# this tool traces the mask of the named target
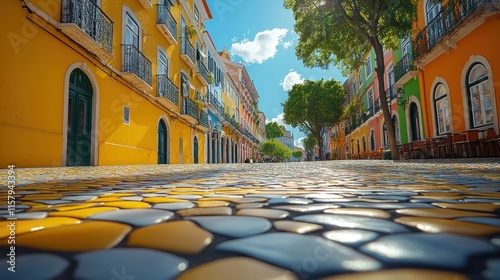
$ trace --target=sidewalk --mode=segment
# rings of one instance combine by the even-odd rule
[[[169,165],[23,169],[14,169],[16,186],[7,182],[8,169],[0,169],[2,184],[0,191],[0,279],[291,279],[500,279],[500,161],[496,159],[472,160],[419,160],[408,162],[376,161],[346,161],[221,165]]]

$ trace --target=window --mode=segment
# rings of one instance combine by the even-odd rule
[[[396,140],[396,144],[400,145],[400,132],[398,120],[396,116],[397,115],[393,115],[392,119],[392,123],[393,129],[395,136]]]
[[[426,16],[427,24],[428,24],[439,14],[440,10],[440,3],[435,3],[431,1],[427,1],[426,6]]]
[[[123,109],[123,123],[129,125],[130,123],[130,108],[128,106],[124,106]]]
[[[365,63],[365,74],[367,78],[371,75],[372,71],[371,59],[369,55]]]
[[[132,45],[139,49],[139,25],[129,12],[126,12],[126,21],[125,40],[125,44],[128,45]]]
[[[371,88],[368,92],[368,107],[370,108],[368,108],[370,112],[370,114],[372,117],[375,113],[374,109],[374,105],[373,92]]]
[[[401,44],[402,48],[402,55],[403,57],[408,54],[411,53],[411,47],[410,40],[409,36],[407,36],[402,40]]]
[[[168,72],[169,67],[168,69],[169,64],[167,56],[163,50],[159,49],[158,52],[158,67],[157,72],[158,70],[158,75],[167,75],[168,77],[169,70]]]
[[[425,7],[426,13],[427,26],[426,27],[428,39],[428,46],[431,47],[438,41],[440,40],[443,33],[442,21],[438,19],[434,20],[439,15],[441,7],[441,3],[435,3],[428,0]]]
[[[388,72],[388,89],[389,89],[388,93],[389,93],[386,97],[390,99],[391,100],[395,98],[395,86],[394,88],[395,81],[395,77],[393,68],[393,64],[388,67],[387,74]]]
[[[468,72],[467,82],[467,86],[470,126],[474,128],[486,125],[492,124],[494,119],[492,104],[493,102],[486,68],[481,63],[477,63],[472,66]]]
[[[364,135],[362,138],[362,144],[363,152],[366,152],[366,139]]]
[[[356,139],[356,143],[357,153],[359,154],[361,152],[360,149],[360,143],[359,139]]]
[[[194,8],[194,17],[196,22],[199,23],[199,12],[196,6]]]
[[[448,94],[446,89],[443,84],[438,84],[435,89],[434,94],[434,101],[435,119],[437,127],[437,131],[438,135],[444,134],[450,132],[451,130],[450,110],[449,107]]]

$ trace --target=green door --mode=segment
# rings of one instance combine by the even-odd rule
[[[158,125],[158,164],[166,164],[168,163],[167,158],[167,133],[166,126],[163,120],[160,120],[159,124]]]
[[[198,154],[198,141],[197,137],[194,137],[194,163],[197,164],[199,163]]]
[[[68,103],[67,141],[66,164],[68,166],[90,166],[91,149],[92,105],[92,86],[87,76],[80,69],[75,69],[70,76],[69,96]]]

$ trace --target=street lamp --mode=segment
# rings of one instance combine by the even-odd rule
[[[397,101],[398,105],[402,105],[405,108],[408,101],[408,97],[404,97],[405,92],[403,88],[398,88],[397,91]]]

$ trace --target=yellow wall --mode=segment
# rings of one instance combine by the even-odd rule
[[[166,120],[170,143],[170,163],[179,163],[179,137],[184,139],[183,163],[193,163],[192,149],[193,137],[197,131],[199,146],[199,162],[204,162],[205,145],[203,132],[192,128],[181,117],[169,118],[175,115],[155,100],[156,92],[157,46],[162,45],[170,58],[171,70],[171,78],[178,86],[180,82],[180,69],[189,69],[179,56],[180,45],[170,45],[156,27],[156,7],[145,10],[137,0],[124,0],[123,3],[135,12],[141,23],[143,31],[143,46],[142,51],[152,63],[153,88],[150,92],[142,93],[101,63],[55,28],[40,19],[34,18],[40,27],[25,18],[29,14],[20,1],[0,1],[0,10],[9,11],[0,17],[0,25],[5,27],[0,32],[3,38],[10,39],[0,41],[1,64],[0,71],[0,166],[15,164],[19,167],[52,166],[61,166],[65,151],[63,145],[65,137],[63,120],[64,116],[65,94],[70,67],[83,69],[93,84],[93,99],[98,102],[97,119],[92,119],[97,128],[93,131],[97,136],[96,156],[95,165],[141,164],[155,164],[157,160],[157,128],[159,119],[163,117]],[[103,0],[102,10],[114,21],[113,53],[116,58],[107,62],[116,70],[121,71],[122,17],[121,2]],[[61,6],[60,0],[30,0],[34,5],[59,22]],[[124,104],[130,107],[130,125],[123,124],[122,117]],[[202,85],[193,74],[192,83],[198,89]],[[176,21],[180,24],[178,8],[176,5],[173,12]],[[193,99],[196,91],[191,91]]]

